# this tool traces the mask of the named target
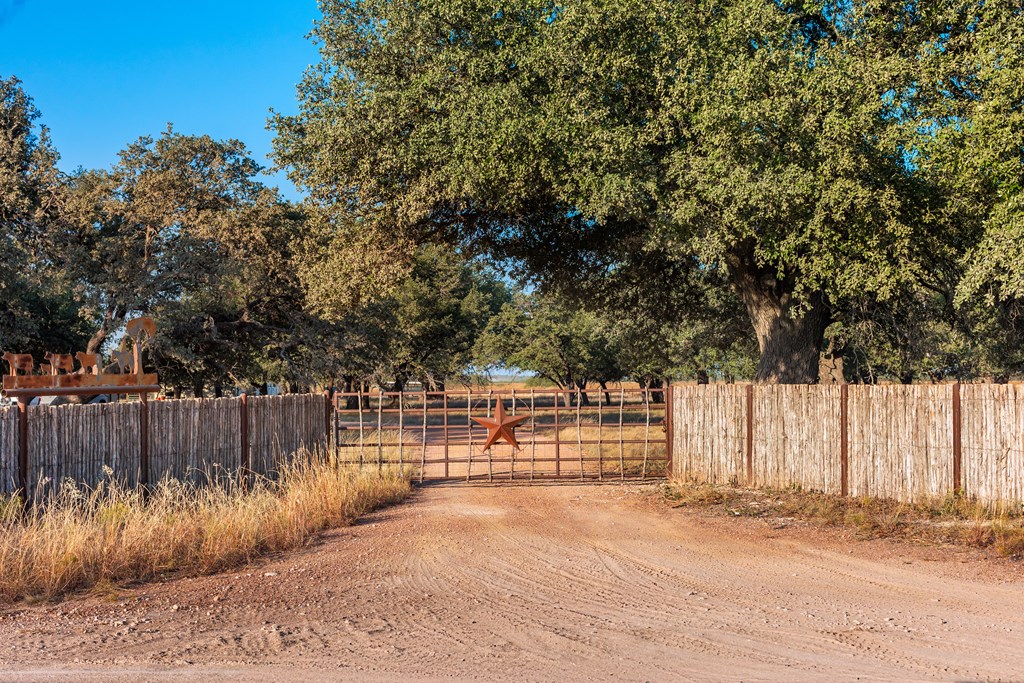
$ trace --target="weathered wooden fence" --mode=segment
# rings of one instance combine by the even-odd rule
[[[258,474],[270,475],[283,458],[302,450],[313,451],[319,446],[326,447],[333,413],[331,402],[322,395],[307,394],[284,396],[251,398],[248,402],[249,424],[248,436],[251,452],[250,457],[251,469]]]
[[[28,483],[32,488],[42,481],[58,482],[69,478],[90,487],[112,476],[134,486],[140,483],[144,455],[147,459],[150,485],[166,476],[195,482],[245,469],[271,477],[279,464],[297,452],[327,447],[330,399],[322,395],[304,395],[163,401],[131,402],[82,406],[75,405],[30,407],[28,415]],[[0,493],[10,493],[19,489],[19,441],[18,408],[0,408]],[[147,432],[145,455],[143,451],[143,428]]]
[[[969,384],[965,385],[807,386],[702,385],[673,387],[673,476],[714,483],[735,483],[778,488],[796,485],[808,490],[857,496],[867,495],[911,502],[958,492],[992,505],[1018,505],[1024,502],[1024,385]]]
[[[18,434],[18,407],[0,408],[0,492],[8,492],[13,489],[14,482],[18,481],[18,451],[19,447]]]

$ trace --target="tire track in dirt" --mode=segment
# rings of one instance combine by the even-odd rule
[[[0,680],[200,680],[208,676],[226,680],[501,680],[573,681],[595,680],[817,680],[821,678],[887,680],[1014,679],[1024,672],[1023,584],[961,578],[965,565],[955,559],[927,563],[874,556],[866,544],[830,543],[827,536],[782,535],[748,521],[714,520],[671,509],[657,501],[654,487],[608,485],[508,487],[445,486],[422,489],[409,504],[377,513],[355,526],[331,533],[319,545],[230,574],[144,586],[111,599],[82,598],[55,605],[17,607],[0,614]]]

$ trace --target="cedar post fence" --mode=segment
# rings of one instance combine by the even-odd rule
[[[912,502],[948,496],[967,496],[988,505],[1019,507],[1024,503],[1024,384],[955,384],[939,385],[676,385],[672,397],[671,460],[674,477],[722,484],[739,481],[751,486],[782,488],[792,486],[846,496],[868,496]]]
[[[249,426],[248,393],[242,392],[240,395],[240,470],[243,481],[247,486],[250,482],[252,470],[250,441],[249,436]]]
[[[959,383],[953,385],[952,406],[953,464],[953,487],[954,495],[961,496],[963,491],[962,470],[962,418],[961,395],[961,387]]]
[[[841,394],[840,397],[841,406],[840,411],[840,443],[841,473],[840,477],[841,481],[841,495],[845,497],[849,495],[849,385],[843,384],[840,389]]]
[[[148,396],[143,392],[140,396],[140,468],[139,483],[144,491],[148,490],[150,482],[149,442],[148,415]]]
[[[18,460],[19,478],[18,489],[21,496],[23,505],[26,510],[31,507],[31,498],[29,488],[28,430],[28,417],[29,397],[20,397],[18,401],[19,421],[18,420],[19,450]]]
[[[754,389],[753,385],[747,385],[745,394],[746,404],[746,479],[749,486],[754,486],[753,452],[754,446]]]
[[[0,407],[0,495],[18,494],[27,508],[40,496],[68,479],[92,488],[112,478],[145,491],[164,476],[201,483],[228,473],[241,476],[248,483],[254,475],[275,477],[280,465],[301,452],[321,456],[331,440],[332,395],[319,393],[276,396],[154,401],[144,397],[138,401],[89,405],[29,406],[30,397],[19,397],[17,409]]]

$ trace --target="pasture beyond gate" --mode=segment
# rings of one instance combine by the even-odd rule
[[[607,391],[526,390],[381,393],[343,393],[335,395],[334,450],[340,461],[363,466],[394,464],[413,467],[419,481],[455,480],[496,482],[558,480],[633,480],[665,477],[670,468],[668,444],[671,438],[669,396],[668,390],[618,388]],[[515,429],[520,448],[501,442],[484,451],[488,430],[472,419],[493,416],[500,401],[507,415],[527,418]]]

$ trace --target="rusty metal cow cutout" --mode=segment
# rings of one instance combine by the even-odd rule
[[[126,334],[134,341],[131,351],[116,351],[111,354],[121,372],[104,372],[100,354],[80,352],[74,355],[51,353],[45,355],[47,363],[40,365],[37,374],[34,360],[30,354],[4,353],[2,357],[11,369],[3,378],[3,390],[7,396],[19,398],[59,395],[120,394],[149,393],[159,391],[157,374],[144,374],[142,354],[145,344],[155,337],[156,325],[150,317],[140,317],[126,323]],[[79,365],[75,369],[76,358]]]
[[[45,358],[49,361],[50,371],[51,375],[59,375],[61,370],[66,374],[72,374],[74,371],[74,357],[70,354],[62,354],[46,353]]]

